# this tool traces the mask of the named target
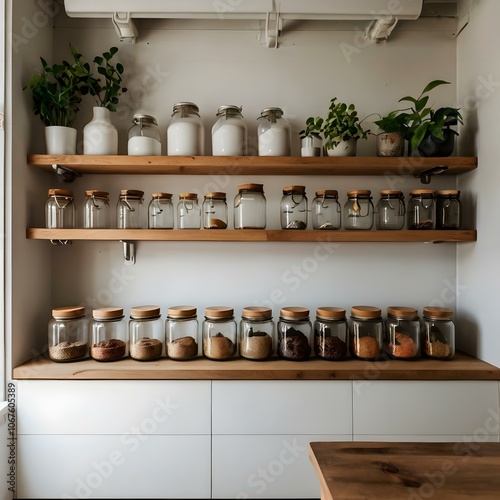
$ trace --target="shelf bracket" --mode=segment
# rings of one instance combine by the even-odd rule
[[[61,246],[68,245],[72,245],[73,241],[71,240],[50,240],[50,242],[52,245]]]
[[[267,48],[272,48],[277,49],[278,47],[279,36],[281,35],[282,27],[282,21],[279,10],[279,4],[277,12],[267,12],[266,16],[265,31],[265,40]],[[270,27],[271,15],[275,16],[274,25],[273,29]]]
[[[74,181],[78,177],[82,177],[82,174],[75,171],[65,166],[57,164],[52,164],[52,168],[56,174],[59,181],[60,182],[70,183]]]
[[[129,266],[134,265],[136,261],[135,250],[135,242],[120,240],[123,245],[123,256],[124,254],[125,265]]]
[[[429,184],[433,175],[437,175],[442,173],[448,170],[448,166],[443,165],[440,165],[433,167],[423,171],[419,173],[414,176],[415,178],[419,178],[421,180],[422,184]]]

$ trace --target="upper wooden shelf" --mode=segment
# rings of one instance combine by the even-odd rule
[[[54,172],[53,165],[64,166],[80,174],[175,175],[211,175],[215,174],[236,175],[382,175],[391,174],[395,175],[418,176],[431,168],[444,166],[448,168],[442,174],[453,175],[477,169],[477,157],[467,157],[423,158],[417,157],[270,157],[248,156],[225,157],[221,156],[130,156],[126,155],[106,156],[71,155],[48,155],[34,154],[27,157],[28,164]]]

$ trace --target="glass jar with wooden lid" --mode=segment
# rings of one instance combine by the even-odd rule
[[[163,353],[163,342],[164,338],[163,329],[163,323],[161,316],[160,307],[155,305],[147,305],[145,306],[136,306],[131,308],[129,324],[129,350],[131,358],[141,361],[155,360],[161,357]]]
[[[121,190],[117,207],[117,228],[124,229],[139,229],[143,228],[143,201],[144,192],[139,190],[132,190],[124,189],[126,190]]]
[[[86,190],[85,193],[86,196],[83,205],[83,228],[94,228],[105,229],[110,227],[110,215],[109,192],[98,190]]]
[[[305,189],[305,186],[293,185],[295,186],[285,186],[283,189],[283,194],[280,205],[281,213],[281,229],[307,229],[308,213],[308,202]]]
[[[168,315],[166,320],[165,329],[166,349],[168,357],[174,360],[185,360],[195,358],[201,354],[201,343],[199,337],[199,324],[197,318],[197,307],[186,305],[188,306],[172,306],[168,308]]]
[[[205,357],[214,360],[226,360],[231,359],[237,356],[237,326],[234,317],[234,309],[230,307],[220,306],[212,306],[205,309],[205,317],[202,328],[203,338],[203,353]]]
[[[148,208],[148,225],[149,229],[174,229],[174,209],[172,201],[172,194],[168,193],[159,192],[153,193]]]
[[[316,318],[314,324],[314,346],[315,354],[323,359],[332,360],[345,360],[348,356],[348,328],[345,309],[337,307],[318,307],[316,310]]]
[[[415,189],[410,192],[410,198],[408,204],[408,229],[417,230],[427,230],[435,228],[435,192],[431,189]]]
[[[379,358],[383,351],[383,342],[384,334],[383,321],[380,308],[373,306],[364,306],[353,306],[351,310],[350,327],[349,325],[350,334],[351,352],[354,357],[366,360],[374,360]]]
[[[245,358],[253,360],[263,360],[268,359],[274,355],[275,347],[275,330],[274,323],[272,319],[272,309],[265,307],[250,306],[242,308],[242,317],[240,322],[239,349],[240,355]]]
[[[396,306],[391,306],[387,308],[386,335],[385,346],[388,353],[393,359],[412,360],[420,357],[420,346],[421,326],[418,315],[418,310],[412,307]]]
[[[382,190],[380,193],[380,198],[375,209],[376,228],[379,230],[399,230],[403,228],[405,220],[406,212],[403,192],[396,190]]]
[[[89,345],[89,322],[85,315],[85,308],[80,306],[72,307],[60,307],[52,309],[52,317],[48,325],[48,351],[50,359],[57,362],[64,362],[80,360],[88,357]]]
[[[424,326],[424,344],[423,348],[424,352],[428,357],[445,360],[452,359],[455,353],[455,327],[452,319],[453,313],[452,309],[441,307],[434,307],[428,306],[423,308]]]
[[[349,230],[369,230],[373,227],[374,217],[374,207],[370,190],[352,190],[347,192],[348,199],[344,205],[343,215],[344,229]]]
[[[338,200],[338,191],[334,190],[326,190],[324,189],[315,191],[315,197],[312,203],[312,223],[313,229],[330,230],[335,230],[340,229],[341,225],[342,208]]]
[[[228,210],[226,200],[226,193],[220,192],[210,192],[205,194],[202,207],[203,215],[203,227],[206,229],[226,229],[228,224]]]
[[[123,308],[115,307],[103,307],[105,308],[94,309],[92,313],[92,336],[90,350],[90,354],[92,358],[98,361],[111,361],[118,360],[128,355],[128,342],[127,327],[124,318],[124,313]]]
[[[45,210],[46,228],[75,228],[75,209],[73,192],[71,190],[50,188],[48,191],[48,197],[45,204]]]
[[[177,229],[201,229],[201,210],[198,201],[198,197],[196,193],[179,193],[179,201],[177,205]]]
[[[238,193],[234,199],[234,229],[266,229],[266,200],[263,188],[263,184],[248,183],[238,185]]]
[[[461,214],[460,191],[456,190],[440,190],[435,192],[436,198],[436,229],[459,229],[461,224]]]
[[[280,311],[280,315],[278,323],[278,340],[277,351],[279,356],[285,359],[298,361],[307,359],[311,356],[312,348],[312,325],[310,319],[310,309],[303,307],[283,307]]]

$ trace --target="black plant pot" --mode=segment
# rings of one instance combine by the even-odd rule
[[[443,140],[432,136],[426,136],[419,145],[416,152],[410,151],[408,156],[437,157],[448,157],[453,153],[455,145],[455,137],[459,133],[449,128],[443,129]]]

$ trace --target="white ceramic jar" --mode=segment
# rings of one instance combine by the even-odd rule
[[[167,155],[172,156],[196,156],[204,154],[204,128],[199,115],[199,109],[194,103],[188,102],[182,102],[174,105],[173,110],[172,119],[167,130]]]

